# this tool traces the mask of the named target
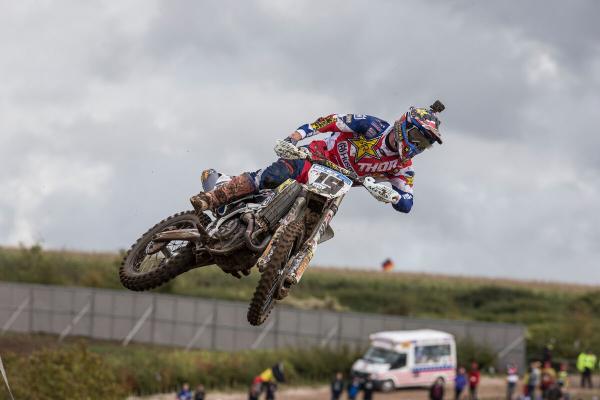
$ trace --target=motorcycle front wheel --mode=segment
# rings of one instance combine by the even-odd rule
[[[171,216],[159,222],[142,235],[129,250],[125,256],[119,270],[119,278],[125,288],[135,291],[142,291],[155,288],[169,281],[179,275],[195,267],[196,259],[193,250],[193,246],[190,242],[182,240],[168,242],[157,251],[153,249],[154,244],[151,239],[158,233],[171,230],[195,228],[199,225],[204,227],[212,221],[206,214],[199,218],[194,211],[184,211]]]
[[[247,318],[250,324],[256,326],[261,325],[267,319],[275,304],[277,291],[283,278],[283,270],[286,264],[293,254],[298,242],[302,236],[304,231],[304,223],[300,220],[295,220],[282,229],[285,229],[272,245],[272,254],[269,260],[264,266],[262,274],[249,307]]]

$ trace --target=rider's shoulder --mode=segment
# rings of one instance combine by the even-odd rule
[[[347,123],[363,121],[372,121],[376,120],[384,122],[386,122],[385,120],[376,116],[367,114],[351,113],[347,113],[349,114],[337,114],[339,118],[343,119]]]
[[[366,133],[368,130],[371,136],[377,136],[384,132],[390,125],[388,122],[378,117],[366,114],[343,114],[338,116],[349,128],[358,133]]]

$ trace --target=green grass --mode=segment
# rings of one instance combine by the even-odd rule
[[[351,365],[361,354],[361,350],[348,347],[337,349],[314,348],[301,350],[291,349],[241,351],[237,352],[196,351],[186,351],[164,347],[133,344],[125,348],[115,343],[73,338],[60,346],[55,337],[48,335],[21,335],[12,334],[0,337],[0,349],[16,398],[36,400],[64,398],[91,399],[109,399],[124,398],[126,393],[141,395],[173,391],[185,381],[195,385],[201,383],[209,389],[246,390],[256,375],[279,362],[283,362],[287,382],[294,386],[327,382],[336,371],[348,372]],[[4,399],[4,391],[0,389],[0,399]]]
[[[600,335],[593,334],[600,331],[600,288],[594,286],[457,277],[421,274],[369,272],[341,269],[311,267],[285,302],[296,307],[347,310],[406,316],[516,323],[525,324],[529,329],[528,348],[529,356],[540,357],[542,346],[551,341],[555,342],[554,355],[573,359],[583,346],[589,346],[600,354]],[[30,248],[0,248],[0,280],[9,281],[122,289],[117,276],[121,255],[84,253],[61,251],[43,251],[38,245]],[[241,280],[225,274],[215,267],[207,267],[189,272],[157,290],[158,292],[229,300],[250,301],[258,277],[256,272]]]

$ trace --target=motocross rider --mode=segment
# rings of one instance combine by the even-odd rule
[[[398,201],[392,205],[395,210],[406,213],[411,210],[413,203],[413,184],[414,172],[412,164],[412,158],[437,142],[441,145],[442,141],[439,131],[440,121],[436,116],[446,107],[438,100],[428,108],[420,108],[412,107],[392,124],[373,116],[357,114],[333,114],[317,119],[314,123],[302,125],[285,139],[295,145],[302,140],[321,133],[331,133],[326,139],[312,141],[307,147],[314,156],[322,157],[361,176],[371,176],[380,182],[387,180],[400,195]],[[203,171],[202,180],[206,191],[194,196],[189,199],[197,213],[210,209],[216,209],[230,202],[263,189],[274,189],[288,179],[294,179],[305,184],[311,164],[308,160],[290,160],[281,158],[266,168],[225,179],[213,189],[216,178],[214,169]],[[211,179],[211,184],[206,184]]]

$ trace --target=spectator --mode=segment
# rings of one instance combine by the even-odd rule
[[[577,368],[581,374],[581,386],[583,389],[586,385],[590,388],[593,387],[591,378],[592,372],[596,365],[596,356],[589,351],[584,351],[578,356],[577,363]]]
[[[205,400],[205,390],[203,385],[202,384],[198,384],[196,388],[193,399],[196,400]]]
[[[262,391],[262,382],[258,381],[255,379],[250,387],[248,395],[248,399],[251,400],[258,400],[260,395]]]
[[[363,394],[363,400],[372,400],[373,396],[374,387],[374,383],[370,377],[368,377],[365,381],[362,386]]]
[[[467,384],[468,379],[465,368],[461,366],[459,368],[454,380],[455,394],[455,400],[459,400],[463,391]]]
[[[557,382],[559,386],[563,389],[569,388],[568,387],[568,363],[564,362],[560,364],[560,368],[558,374]]]
[[[430,388],[429,392],[429,396],[430,400],[443,400],[444,396],[444,381],[442,378],[438,377],[434,382]]]
[[[517,367],[513,364],[509,364],[507,367],[507,391],[506,396],[507,400],[512,400],[514,396],[516,389],[517,384],[519,379]]]
[[[560,387],[557,383],[553,383],[551,387],[547,390],[545,399],[550,400],[561,400],[566,398],[564,396],[563,398],[563,393]]]
[[[334,379],[331,383],[331,399],[334,400],[339,400],[343,391],[344,387],[343,375],[341,372],[337,372]]]
[[[549,389],[553,386],[556,380],[556,373],[555,369],[551,365],[551,363],[547,361],[544,365],[544,368],[542,369],[541,376],[540,389],[542,393],[542,398],[546,400],[548,393]]]
[[[348,384],[347,393],[348,391],[348,400],[355,400],[359,392],[360,388],[360,382],[358,378],[354,377]]]
[[[182,388],[178,393],[176,399],[179,400],[192,400],[192,392],[191,392],[189,384],[186,382],[187,383],[183,383]]]
[[[540,381],[540,377],[539,362],[535,361],[530,363],[529,371],[525,380],[525,384],[526,384],[524,392],[525,395],[532,399],[535,399],[535,390],[537,386]]]
[[[249,400],[258,400],[262,392],[266,392],[266,399],[275,399],[275,392],[277,388],[277,382],[285,382],[284,367],[282,362],[279,363],[265,370],[259,375],[255,377],[249,391]]]
[[[266,400],[275,400],[275,393],[277,389],[277,384],[273,381],[269,382],[268,382],[266,386]]]
[[[470,370],[468,374],[469,382],[469,400],[477,400],[477,390],[480,380],[480,373],[479,368],[477,362],[472,362]]]

